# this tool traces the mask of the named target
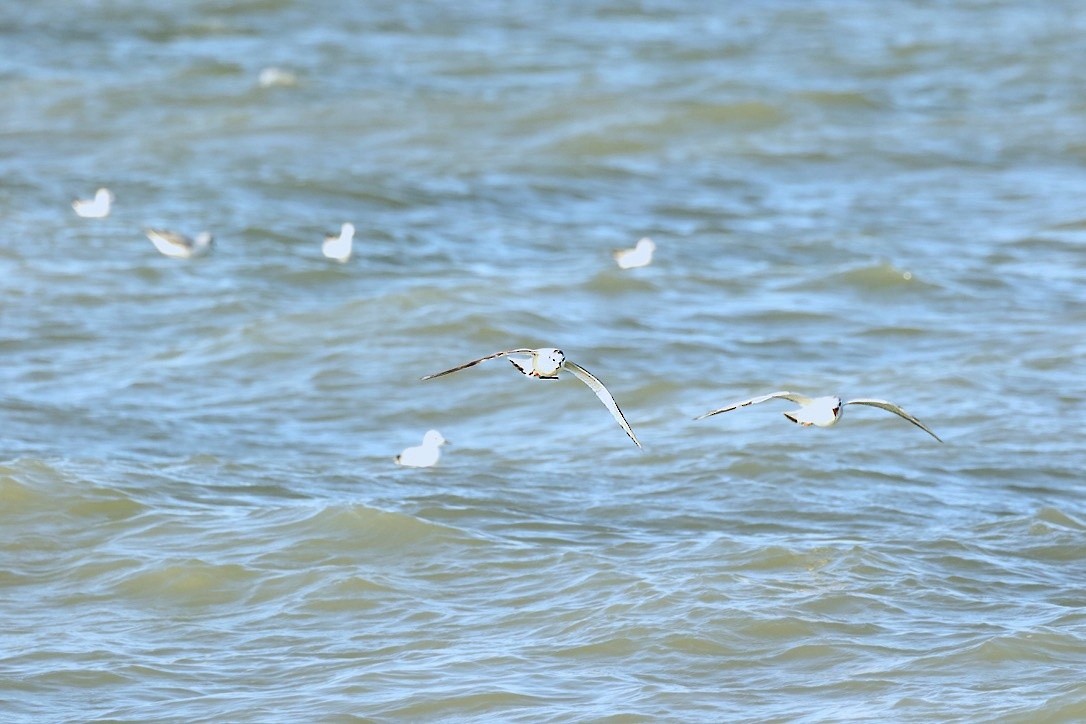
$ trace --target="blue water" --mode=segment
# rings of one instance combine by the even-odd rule
[[[1082,139],[1086,15],[1076,2],[862,3],[532,3],[198,2],[172,8],[134,0],[44,1],[0,10],[0,267],[0,717],[6,721],[719,720],[1072,721],[1086,717],[1086,520],[1082,490],[1086,334],[1086,146]],[[638,451],[592,393],[574,379],[529,381],[500,359],[425,383],[418,378],[502,349],[556,346],[605,382],[645,447]],[[882,410],[852,406],[834,428],[802,428],[783,419],[790,403],[773,401],[694,422],[705,411],[775,390],[892,399],[932,428],[944,444]],[[212,254],[188,261],[161,257],[142,232],[147,226],[216,234]],[[434,469],[401,469],[392,459],[434,427],[451,441]],[[321,257],[320,241],[347,220],[358,228],[353,259],[342,265]],[[650,267],[620,271],[610,254],[649,235],[658,246]],[[69,204],[106,185],[117,199],[107,219],[77,218]],[[276,85],[260,85],[265,68],[282,70]]]

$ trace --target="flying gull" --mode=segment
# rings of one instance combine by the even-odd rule
[[[527,356],[527,359],[509,358],[510,363],[520,372],[526,376],[537,379],[556,380],[560,370],[566,369],[590,388],[607,408],[618,423],[639,449],[641,445],[617,404],[600,380],[579,365],[567,359],[561,350],[553,348],[541,348],[537,349],[519,348],[494,353],[471,361],[441,372],[425,376],[421,380],[427,380],[453,373],[491,359],[513,355]]]
[[[828,427],[833,425],[841,418],[844,406],[854,404],[872,406],[892,412],[928,433],[938,441],[943,442],[937,435],[917,419],[895,404],[883,400],[870,398],[857,398],[842,402],[842,398],[835,396],[826,396],[813,398],[787,391],[780,391],[764,395],[716,409],[699,416],[694,419],[702,419],[710,416],[775,399],[785,399],[801,405],[798,409],[783,413],[786,418],[803,426],[811,426]]]

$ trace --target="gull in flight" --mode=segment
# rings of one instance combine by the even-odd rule
[[[449,442],[436,430],[432,429],[426,432],[421,445],[405,448],[401,454],[395,457],[395,462],[400,465],[410,467],[432,467],[438,462],[440,455],[440,447]]]
[[[616,421],[636,445],[641,449],[641,445],[617,404],[605,387],[597,378],[582,367],[567,359],[561,350],[553,348],[543,348],[537,349],[519,348],[494,353],[471,361],[441,372],[425,376],[421,380],[428,380],[471,367],[488,360],[511,355],[523,355],[528,359],[508,358],[512,365],[525,376],[538,379],[556,380],[560,370],[566,369],[590,388],[607,408]]]
[[[106,188],[98,188],[95,195],[94,200],[78,199],[72,201],[72,207],[77,215],[84,218],[103,218],[108,216],[110,212],[113,199],[113,193]]]
[[[174,258],[189,258],[201,256],[209,251],[213,243],[213,236],[207,231],[202,232],[192,239],[170,231],[146,228],[145,233],[159,252],[166,256]]]
[[[619,249],[613,251],[613,255],[619,267],[623,269],[628,269],[646,266],[650,264],[656,247],[654,242],[649,237],[644,237],[638,241],[636,245],[630,249]]]
[[[351,223],[347,222],[342,224],[339,235],[330,234],[326,236],[322,246],[322,252],[325,257],[344,263],[349,259],[352,253],[352,244],[355,228]]]
[[[929,434],[941,443],[940,438],[920,421],[895,404],[883,400],[868,398],[858,398],[845,401],[836,396],[828,396],[813,398],[787,391],[781,391],[764,395],[716,409],[699,416],[696,420],[774,399],[785,399],[801,405],[798,409],[783,413],[786,418],[803,426],[811,426],[828,427],[833,425],[841,418],[844,405],[856,404],[877,407],[896,414]]]

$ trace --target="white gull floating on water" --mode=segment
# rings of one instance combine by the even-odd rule
[[[699,420],[710,416],[775,399],[785,399],[801,405],[798,409],[783,414],[791,421],[804,426],[828,427],[833,425],[842,417],[844,405],[856,404],[876,407],[892,412],[928,433],[938,441],[943,442],[938,436],[917,419],[898,406],[885,400],[869,398],[857,398],[845,401],[836,396],[826,396],[813,398],[787,391],[781,391],[764,395],[716,409],[694,418]]]
[[[344,222],[341,227],[339,235],[327,234],[322,245],[322,252],[324,256],[342,263],[348,261],[352,253],[352,245],[355,228],[350,222]]]
[[[111,210],[111,205],[114,199],[112,192],[106,188],[98,188],[93,200],[79,199],[72,200],[72,207],[77,215],[84,218],[103,218],[108,216]]]
[[[649,237],[644,237],[638,241],[634,247],[629,249],[618,249],[613,251],[613,255],[619,267],[623,269],[628,269],[646,266],[651,263],[653,254],[656,248],[655,244]]]
[[[174,258],[190,258],[204,255],[209,251],[213,243],[213,236],[208,232],[204,231],[192,238],[176,233],[164,230],[148,228],[144,232],[159,252],[166,256]]]
[[[440,457],[440,447],[449,442],[436,430],[432,429],[426,432],[421,445],[405,448],[401,454],[395,457],[395,462],[400,465],[410,467],[430,467],[435,465]]]
[[[614,399],[599,379],[580,366],[567,359],[561,350],[554,348],[541,348],[537,349],[519,348],[494,353],[437,373],[425,376],[421,380],[428,380],[455,372],[494,358],[516,355],[525,356],[529,359],[509,359],[512,365],[525,376],[538,379],[557,380],[559,370],[566,369],[591,389],[610,412],[616,421],[636,445],[641,449],[641,445]]]

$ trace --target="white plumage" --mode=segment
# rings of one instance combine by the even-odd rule
[[[430,467],[435,465],[440,457],[440,447],[449,442],[436,430],[432,429],[426,432],[421,445],[405,448],[401,454],[395,457],[395,462],[400,465],[410,467]]]
[[[787,391],[781,391],[764,395],[716,409],[694,418],[699,419],[774,399],[785,399],[801,405],[795,410],[783,413],[789,420],[804,426],[828,427],[833,425],[842,417],[844,405],[855,404],[877,407],[893,413],[925,431],[937,440],[943,442],[938,436],[916,418],[898,406],[885,400],[870,398],[857,398],[842,402],[842,398],[835,396],[826,396],[813,398]]]

